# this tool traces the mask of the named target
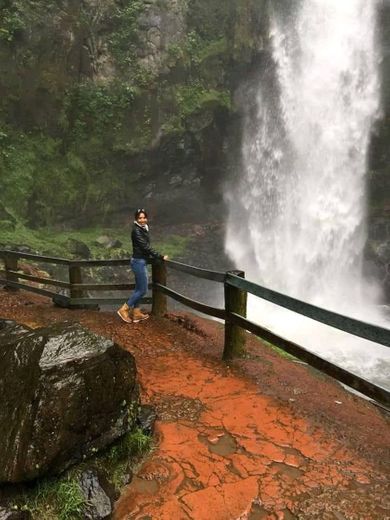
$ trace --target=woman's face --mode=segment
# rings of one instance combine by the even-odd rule
[[[148,220],[145,214],[146,213],[140,213],[137,218],[137,222],[139,225],[143,225],[147,224]]]

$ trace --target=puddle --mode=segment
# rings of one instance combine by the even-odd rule
[[[249,513],[248,520],[265,520],[268,516],[268,512],[258,504],[253,504],[251,509]]]
[[[233,436],[226,432],[225,433],[216,435],[215,437],[207,437],[204,435],[199,435],[199,440],[208,447],[209,451],[219,455],[225,457],[234,453],[237,451],[237,445],[235,440]]]
[[[175,495],[179,496],[181,495],[190,493],[198,491],[204,488],[201,483],[195,480],[193,480],[187,477],[186,476],[175,491]]]
[[[304,458],[302,454],[299,450],[296,449],[291,447],[292,446],[285,446],[284,449],[287,455],[288,454],[293,455],[302,458]]]
[[[132,489],[137,492],[141,494],[145,494],[152,495],[156,494],[159,488],[158,482],[154,480],[148,480],[142,479],[138,477],[134,477],[131,484]]]
[[[230,472],[240,477],[241,479],[241,474],[238,470],[234,465],[233,463],[229,463],[228,468]]]
[[[294,480],[302,476],[303,472],[300,470],[292,466],[287,465],[287,464],[277,462],[273,462],[270,467],[275,468],[277,469],[277,473],[280,474],[286,475],[291,478],[290,479]]]
[[[268,518],[270,518],[270,512],[266,510],[258,504],[254,503],[256,504],[253,504],[250,512],[248,518],[248,520],[264,520]],[[280,512],[283,513],[283,520],[297,520],[297,517],[292,514],[289,509],[284,509],[284,510]]]

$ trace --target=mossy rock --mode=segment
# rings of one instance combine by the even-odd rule
[[[68,238],[68,239],[66,243],[68,249],[71,254],[77,257],[86,258],[90,258],[91,254],[91,252],[88,246],[83,242],[79,240],[77,240],[73,238]]]

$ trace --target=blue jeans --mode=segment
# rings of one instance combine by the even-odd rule
[[[142,297],[147,293],[148,286],[147,263],[145,259],[132,258],[130,264],[130,265],[135,277],[135,291],[129,299],[127,303],[129,307],[137,307]]]

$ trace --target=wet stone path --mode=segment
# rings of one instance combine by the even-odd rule
[[[390,438],[388,418],[371,405],[351,396],[328,378],[317,377],[305,367],[275,357],[279,375],[270,376],[272,359],[266,359],[257,369],[269,387],[274,386],[282,393],[267,394],[255,378],[247,376],[234,366],[229,367],[220,362],[220,330],[217,324],[205,324],[203,331],[198,329],[186,330],[180,321],[151,319],[135,326],[119,323],[113,314],[88,311],[72,311],[56,309],[37,297],[7,295],[0,307],[1,316],[20,320],[29,326],[39,326],[53,321],[76,320],[98,333],[112,338],[136,356],[143,403],[153,403],[158,413],[155,435],[155,448],[142,464],[116,504],[114,520],[390,520],[390,498],[388,444]],[[288,387],[291,373],[302,390],[291,393],[295,398],[286,399],[281,383],[281,372],[285,371],[284,387]],[[298,405],[300,391],[315,403],[315,413],[305,414]],[[336,416],[341,407],[334,405],[334,415],[326,405],[329,395],[332,403],[343,403],[345,416]],[[215,336],[209,335],[208,327],[213,329]],[[353,443],[354,432],[359,430],[359,434]]]
[[[325,519],[371,519],[390,518],[390,501],[383,492],[387,476],[377,472],[363,460],[357,460],[356,455],[284,407],[259,394],[254,385],[226,371],[195,358],[186,353],[165,351],[149,358],[139,371],[145,393],[144,399],[156,405],[159,417],[157,428],[158,447],[141,468],[137,476],[124,492],[117,506],[115,519],[153,520],[190,519],[198,520]]]

